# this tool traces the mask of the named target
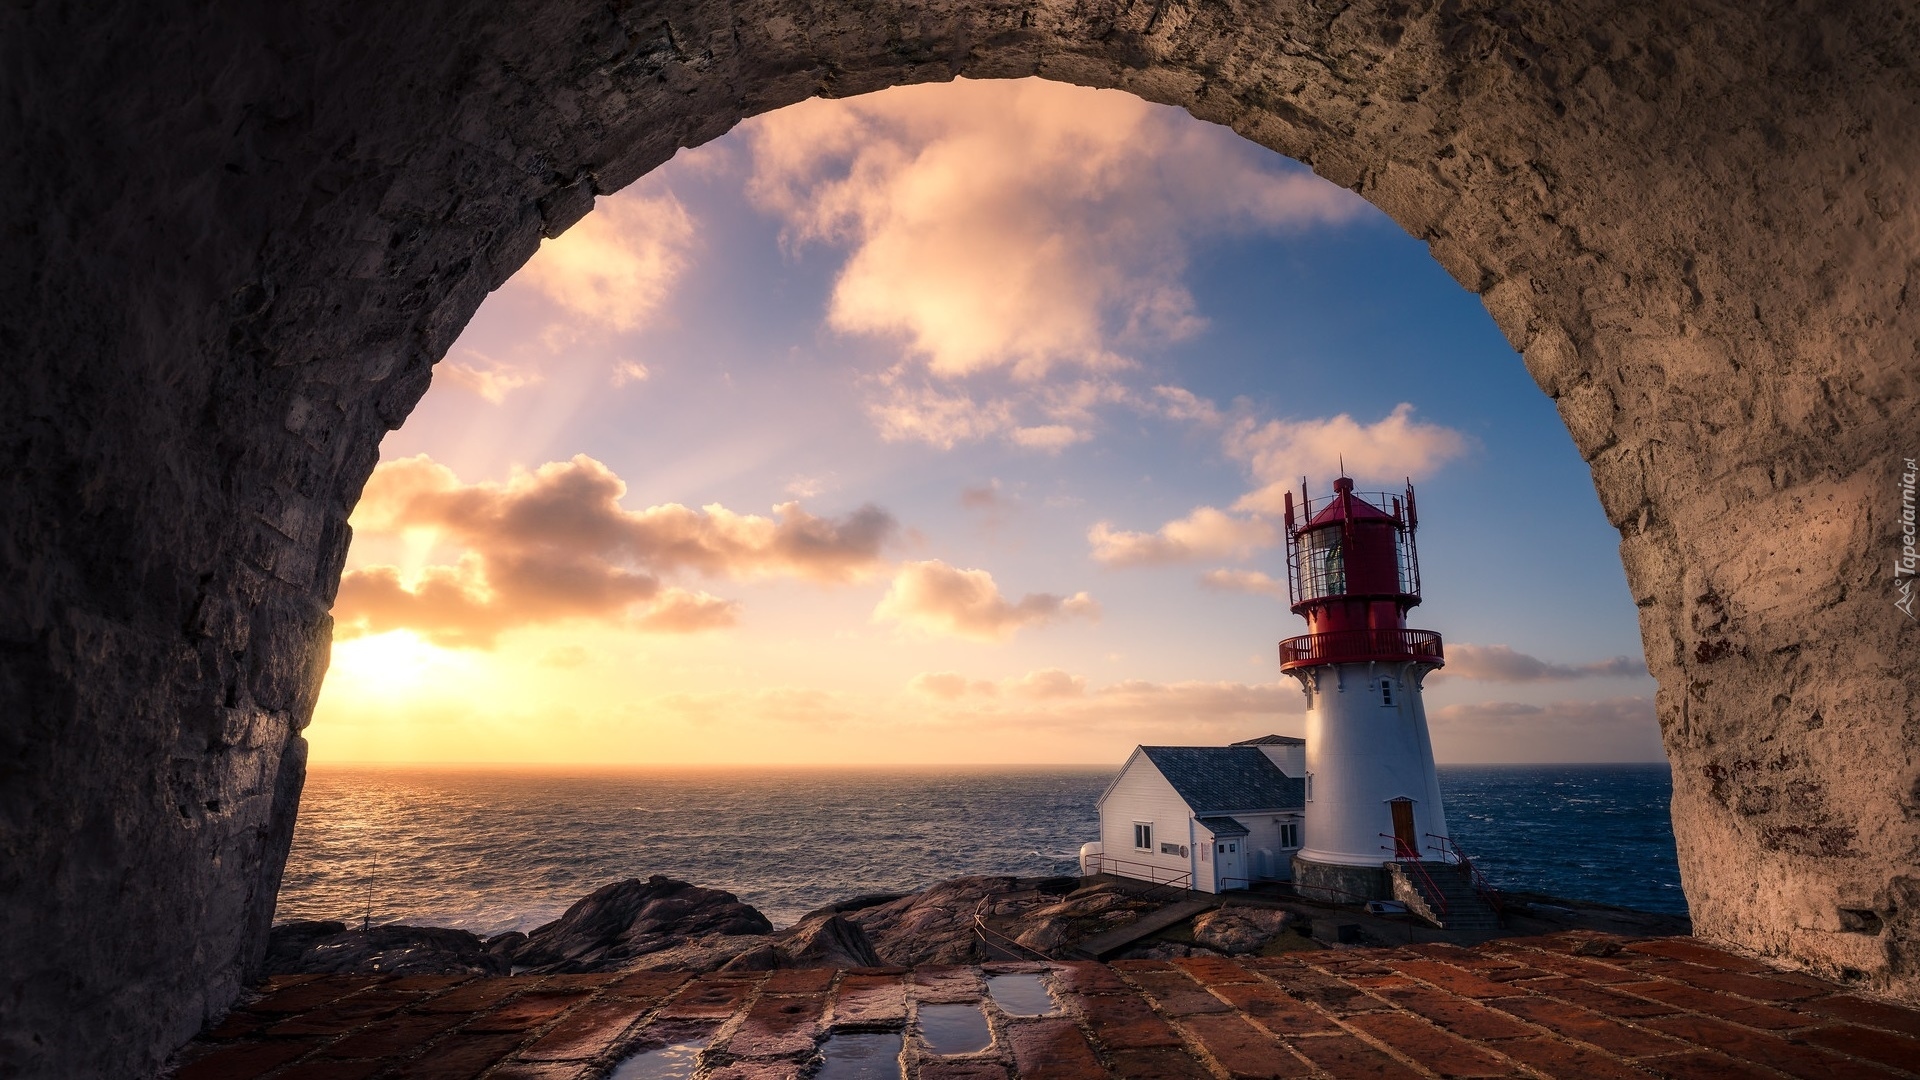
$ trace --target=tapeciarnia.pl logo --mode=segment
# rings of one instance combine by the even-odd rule
[[[1916,515],[1915,492],[1917,470],[1915,458],[1902,459],[1905,471],[1900,476],[1902,545],[1900,557],[1895,561],[1895,582],[1898,595],[1894,605],[1910,618],[1917,621],[1914,608],[1914,583],[1919,557],[1916,552]]]

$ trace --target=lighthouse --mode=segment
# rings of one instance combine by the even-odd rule
[[[1395,862],[1448,858],[1448,833],[1421,694],[1422,678],[1445,663],[1439,633],[1407,627],[1406,613],[1421,602],[1414,493],[1410,480],[1403,492],[1355,492],[1352,479],[1342,476],[1327,497],[1309,498],[1303,485],[1299,504],[1288,491],[1285,504],[1291,610],[1306,620],[1308,633],[1279,643],[1281,671],[1299,681],[1307,699],[1303,846],[1293,858],[1293,880],[1300,891],[1342,901],[1393,898]]]

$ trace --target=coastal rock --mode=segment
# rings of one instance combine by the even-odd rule
[[[1204,912],[1193,921],[1192,932],[1196,944],[1230,955],[1243,955],[1258,952],[1270,941],[1288,928],[1294,918],[1284,911],[1253,907],[1231,906]]]
[[[805,920],[782,934],[778,948],[783,967],[865,968],[883,966],[872,943],[860,926],[842,915],[834,914],[822,918]]]
[[[853,912],[846,917],[862,929],[883,963],[896,966],[915,966],[925,964],[973,964],[986,959],[974,931],[973,915],[994,898],[1021,890],[1021,879],[1007,876],[970,876],[951,880],[899,899]]]
[[[571,906],[561,918],[535,929],[511,955],[515,966],[536,973],[570,973],[619,970],[636,967],[639,958],[693,944],[705,945],[713,938],[770,934],[773,925],[763,915],[728,892],[703,888],[657,874],[646,881],[632,879],[604,886]],[[743,942],[741,952],[757,943]]]
[[[302,921],[277,925],[270,934],[264,974],[458,975],[463,974],[504,975],[511,969],[508,960],[489,951],[485,942],[465,930],[392,924],[360,930],[335,921],[315,922]]]

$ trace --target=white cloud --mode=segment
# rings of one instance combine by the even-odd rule
[[[1371,424],[1361,424],[1346,413],[1329,418],[1293,421],[1272,419],[1262,424],[1246,416],[1234,421],[1222,442],[1229,455],[1243,462],[1261,488],[1239,499],[1234,509],[1278,515],[1283,505],[1283,494],[1304,475],[1329,478],[1338,475],[1344,463],[1346,474],[1360,480],[1393,481],[1408,476],[1429,475],[1442,465],[1464,455],[1471,445],[1467,436],[1450,428],[1413,419],[1413,405],[1402,402],[1387,416]]]
[[[1009,690],[1022,697],[1036,699],[1075,698],[1083,696],[1087,690],[1087,679],[1058,668],[1047,668],[1030,672],[1011,683]]]
[[[1285,602],[1290,601],[1287,582],[1270,576],[1264,572],[1221,568],[1207,571],[1201,576],[1201,583],[1208,588],[1223,591],[1232,591],[1270,597]]]
[[[645,365],[635,361],[628,360],[616,363],[613,370],[610,381],[613,386],[620,387],[637,382],[644,382],[650,378],[651,373]]]
[[[1066,597],[1043,593],[1026,595],[1016,602],[1007,600],[987,570],[955,568],[937,560],[906,563],[898,569],[890,587],[872,613],[875,621],[887,621],[927,633],[986,641],[1002,641],[1024,628],[1071,617],[1098,618],[1099,605],[1084,591]]]
[[[902,88],[849,100],[814,99],[744,124],[754,158],[749,197],[783,221],[788,245],[827,242],[849,249],[830,302],[828,322],[839,331],[897,341],[911,368],[941,382],[995,375],[1003,389],[933,397],[926,387],[880,384],[873,418],[889,438],[918,438],[946,448],[966,439],[996,437],[1050,451],[1090,437],[1085,420],[1028,415],[1048,409],[1034,387],[1066,371],[1105,377],[1130,369],[1129,347],[1187,339],[1206,325],[1183,281],[1190,238],[1209,231],[1280,228],[1350,220],[1366,205],[1356,196],[1246,144],[1227,130],[1188,123],[1177,112],[1116,91],[1097,91],[1034,80],[976,82],[958,79],[950,85]]]
[[[1107,566],[1153,565],[1215,557],[1245,557],[1253,552],[1280,543],[1280,531],[1270,522],[1255,517],[1237,518],[1205,505],[1192,511],[1186,518],[1167,523],[1154,533],[1117,531],[1106,521],[1096,523],[1088,533],[1093,559]]]
[[[557,239],[548,240],[516,276],[572,314],[618,331],[632,331],[659,307],[686,266],[697,236],[693,218],[670,192],[647,196],[636,192],[602,200],[595,210]]]

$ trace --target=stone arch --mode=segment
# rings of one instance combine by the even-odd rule
[[[1032,76],[1123,89],[1225,125],[1359,192],[1394,217],[1485,303],[1567,423],[1622,543],[1672,761],[1683,874],[1701,934],[1914,997],[1920,801],[1915,625],[1893,608],[1903,462],[1916,453],[1920,143],[1915,20],[1891,6],[1835,5],[1759,14],[1749,4],[1370,0],[1347,4],[1151,0],[673,0],[652,4],[525,0],[373,6],[311,0],[264,6],[97,1],[1,16],[6,244],[0,250],[1,411],[0,616],[0,921],[0,1059],[36,1071],[140,1073],[227,1004],[260,953],[304,771],[303,727],[319,688],[349,512],[386,432],[401,423],[479,300],[605,194],[750,115],[803,99],[948,78]]]

